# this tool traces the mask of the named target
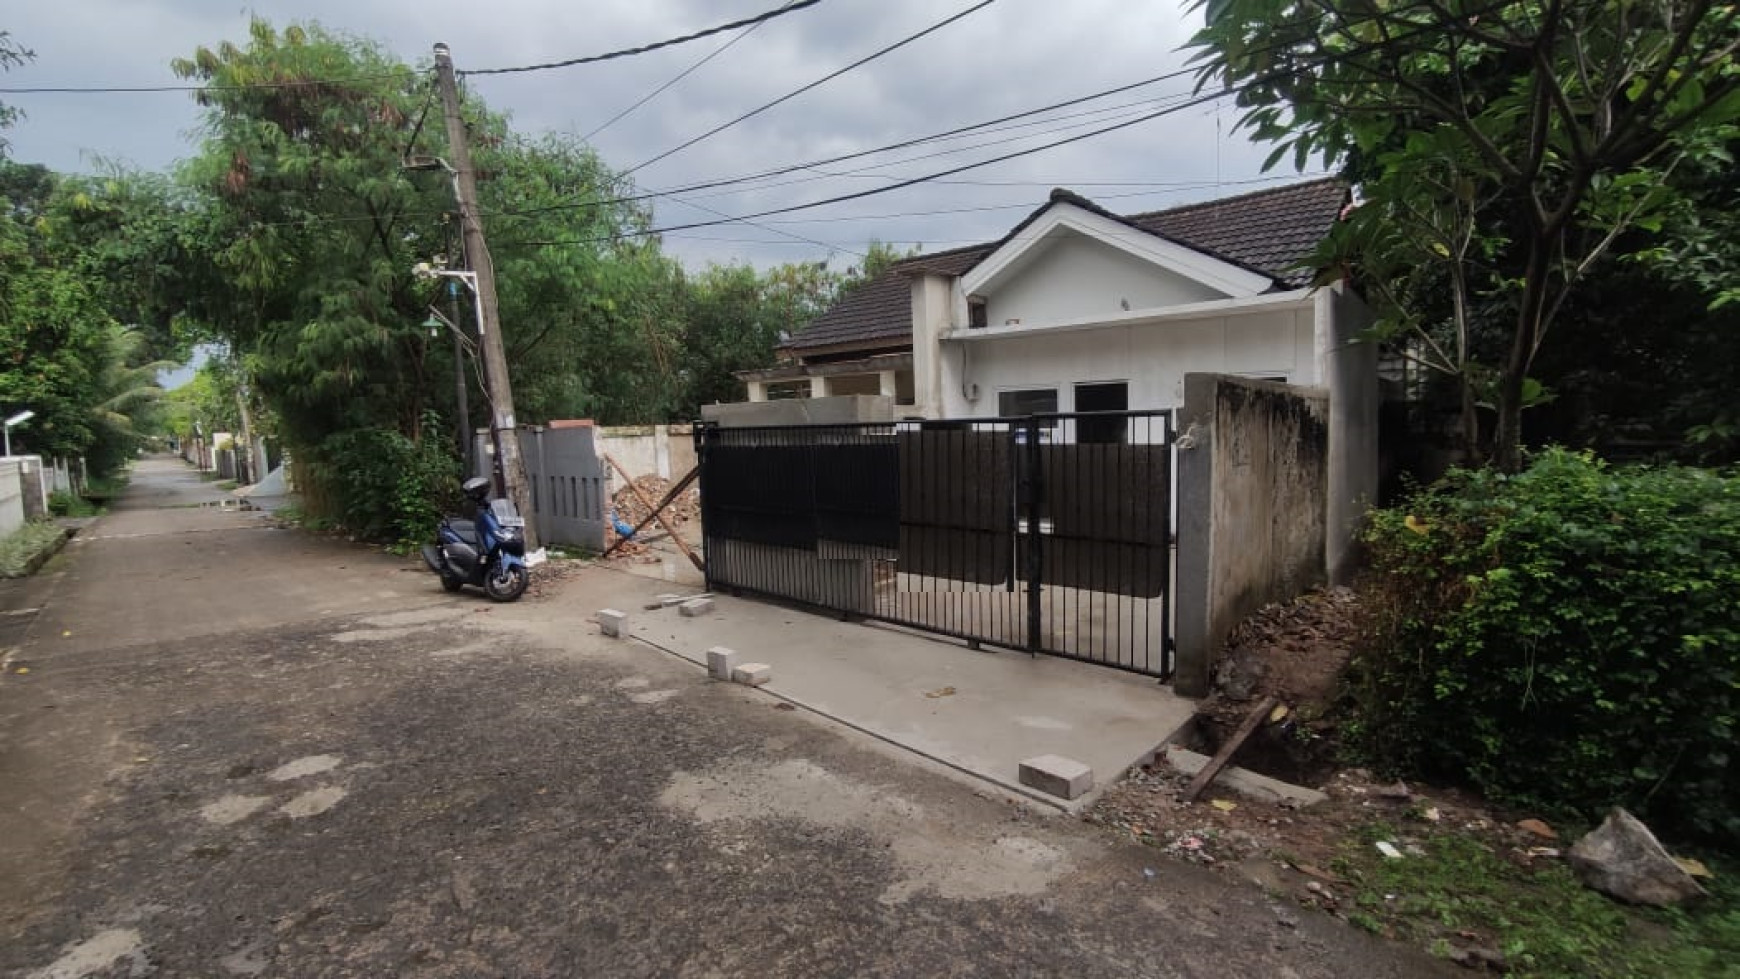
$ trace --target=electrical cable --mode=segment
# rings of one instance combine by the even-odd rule
[[[997,0],[980,0],[980,2],[920,31],[883,48],[827,75],[775,99],[631,167],[621,174],[625,177],[697,144],[717,134],[864,65],[956,22],[992,4]]]
[[[766,21],[761,21],[752,25],[644,96],[580,137],[582,142],[589,143],[596,136],[678,83],[703,66],[755,32]]]
[[[817,5],[823,0],[797,0],[781,7],[754,16],[685,35],[631,48],[554,62],[522,66],[456,71],[458,76],[500,75],[548,70],[606,61],[645,53],[698,40],[713,35],[750,26],[755,26],[783,15]]]

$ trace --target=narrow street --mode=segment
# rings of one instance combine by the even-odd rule
[[[1454,975],[1457,970],[1080,823],[1028,810],[903,753],[742,687],[711,682],[693,666],[642,644],[598,637],[584,571],[514,605],[493,605],[474,592],[448,596],[420,566],[360,545],[275,527],[262,515],[205,505],[220,498],[177,458],[140,462],[126,496],[25,588],[0,593],[41,611],[22,610],[0,690],[0,975],[60,979],[129,976],[923,976],[1384,977]]]

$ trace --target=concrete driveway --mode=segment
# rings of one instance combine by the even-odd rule
[[[1293,977],[1442,975],[1446,967],[1064,818],[1043,816],[916,763],[911,755],[745,688],[709,682],[692,665],[639,644],[605,640],[577,624],[592,608],[576,581],[509,607],[442,593],[431,576],[367,548],[271,529],[253,515],[177,505],[124,507],[100,521],[48,573],[59,575],[0,680],[0,974],[39,977],[190,976],[1260,976]],[[196,503],[199,489],[178,460],[141,463],[128,502]]]

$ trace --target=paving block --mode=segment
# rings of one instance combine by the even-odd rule
[[[1318,790],[1295,785],[1230,765],[1221,771],[1212,784],[1250,798],[1301,809],[1325,802],[1328,797]],[[1193,776],[1209,763],[1208,756],[1171,744],[1165,751],[1166,759],[1181,772]]]
[[[738,662],[739,654],[728,647],[716,646],[707,650],[707,663],[710,676],[715,679],[728,681],[733,679],[733,672]]]
[[[627,626],[627,616],[624,612],[613,609],[603,609],[597,612],[596,617],[603,635],[611,637],[620,637],[625,633]]]
[[[772,667],[766,664],[754,663],[746,663],[734,668],[731,674],[733,681],[751,686],[759,686],[768,682],[772,675]]]
[[[695,598],[683,603],[679,607],[680,615],[687,617],[697,617],[710,613],[714,607],[714,601],[709,598]]]
[[[1077,761],[1056,755],[1043,755],[1025,760],[1019,764],[1019,780],[1022,784],[1067,800],[1073,800],[1090,790],[1093,785],[1093,775],[1090,767]]]

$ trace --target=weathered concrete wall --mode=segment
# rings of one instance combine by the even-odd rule
[[[654,426],[616,426],[599,428],[597,442],[601,459],[606,452],[627,470],[634,479],[651,474],[667,479],[678,479],[696,465],[693,437],[693,427],[689,425],[658,425]],[[606,470],[610,478],[618,478],[614,472]]]
[[[1323,344],[1321,374],[1329,394],[1329,453],[1327,477],[1325,565],[1330,583],[1347,584],[1353,573],[1354,538],[1366,510],[1377,501],[1380,463],[1380,390],[1376,343],[1362,339],[1373,318],[1368,307],[1340,282],[1316,293],[1320,337]]]
[[[27,474],[25,464],[18,458],[0,459],[0,538],[9,535],[23,526],[26,517],[24,505],[25,489],[24,483],[28,479],[37,479],[33,474]]]
[[[1233,625],[1265,603],[1288,599],[1323,580],[1329,448],[1328,397],[1324,391],[1217,375],[1191,374],[1185,380],[1185,405],[1179,423],[1179,537],[1176,624],[1175,690],[1185,696],[1208,694],[1214,655]]]
[[[762,402],[745,402],[702,406],[703,420],[727,427],[846,424],[865,422],[884,422],[893,420],[894,399],[889,397],[852,395]]]

